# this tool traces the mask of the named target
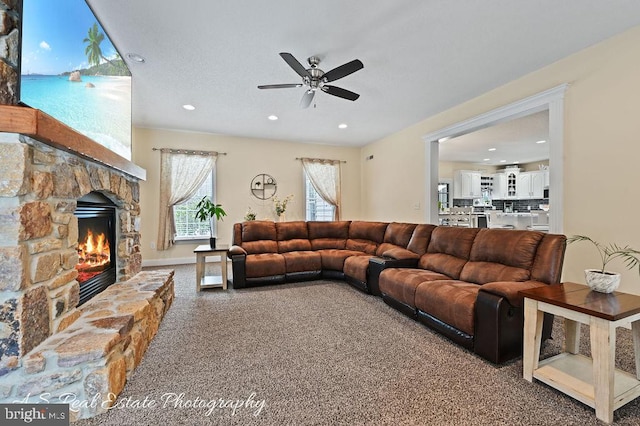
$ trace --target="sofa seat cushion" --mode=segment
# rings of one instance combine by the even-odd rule
[[[343,270],[346,275],[352,278],[354,278],[362,282],[367,282],[367,273],[369,265],[369,260],[374,256],[364,255],[358,256],[351,256],[347,258],[344,263],[344,268]]]
[[[454,280],[447,280],[445,281],[434,281],[424,282],[419,285],[415,292],[415,307],[421,311],[429,314],[443,322],[456,328],[470,335],[474,335],[474,315],[477,296],[481,286],[476,284]]]
[[[246,256],[246,278],[255,278],[273,276],[284,275],[286,270],[284,257],[282,254],[272,253],[266,253],[262,254],[250,254]]]
[[[356,251],[349,250],[329,249],[325,249],[317,251],[321,256],[321,262],[323,270],[331,270],[343,272],[344,270],[344,263],[347,258],[351,256],[362,256],[366,254]]]
[[[286,271],[288,273],[302,272],[317,271],[321,271],[321,256],[319,253],[312,251],[297,251],[295,252],[291,252],[283,253],[282,255],[284,259]]]
[[[409,268],[390,268],[383,271],[379,278],[379,287],[381,292],[409,306],[415,307],[415,292],[417,287],[422,283],[427,281],[442,280],[449,280],[450,277],[436,272],[419,269]]]

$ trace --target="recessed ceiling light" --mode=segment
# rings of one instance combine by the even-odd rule
[[[191,111],[195,110],[195,106],[194,106],[190,104],[186,104],[182,106],[185,110]]]
[[[488,151],[492,151],[490,152],[495,151],[496,151],[496,148],[489,148]]]
[[[278,120],[278,116],[274,115],[270,115],[269,114],[268,119],[272,121]]]
[[[537,144],[543,144],[547,142],[546,140],[540,140],[535,143]]]
[[[488,158],[484,158],[486,159],[483,159],[483,161],[489,161],[492,159]]]
[[[514,161],[513,164],[519,164],[519,161]]]
[[[340,124],[338,126],[339,129],[344,129],[348,127],[348,125],[344,123]]]
[[[128,53],[127,56],[129,59],[135,62],[140,63],[144,63],[146,62],[145,58],[140,55],[136,53]]]
[[[505,163],[508,161],[504,160],[500,160],[500,163]]]

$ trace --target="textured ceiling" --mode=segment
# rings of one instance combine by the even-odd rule
[[[134,52],[146,58],[144,65],[127,60],[134,76],[133,99],[133,125],[232,135],[351,146],[363,146],[621,32],[640,23],[640,0],[618,0],[614,3],[600,0],[552,0],[520,1],[506,0],[462,1],[411,0],[377,1],[363,0],[310,2],[241,0],[235,1],[190,0],[182,2],[163,0],[88,0],[122,55]],[[302,109],[298,106],[305,89],[257,90],[257,84],[296,83],[301,80],[277,53],[290,52],[303,64],[311,54],[322,58],[321,68],[326,71],[358,57],[365,68],[332,84],[361,94],[355,103],[318,92],[314,108]],[[197,110],[189,112],[180,107],[191,103]],[[266,120],[271,113],[279,116],[279,121]],[[348,123],[348,129],[337,129],[339,123]]]

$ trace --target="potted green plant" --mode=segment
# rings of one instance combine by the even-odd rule
[[[244,217],[245,221],[252,221],[256,220],[256,213],[249,207]]]
[[[201,221],[209,221],[210,233],[210,247],[215,249],[216,241],[216,237],[213,236],[215,226],[213,220],[214,216],[218,220],[223,220],[222,218],[227,215],[227,214],[220,204],[214,204],[208,196],[204,196],[198,203],[196,206],[195,218]]]
[[[623,247],[613,243],[604,245],[584,235],[575,235],[567,239],[568,244],[587,241],[595,246],[601,258],[601,268],[585,270],[585,278],[589,287],[593,290],[605,293],[610,293],[616,290],[620,283],[620,273],[607,271],[606,267],[609,262],[617,258],[623,260],[627,269],[631,270],[637,267],[640,276],[640,251],[632,248],[627,245]]]

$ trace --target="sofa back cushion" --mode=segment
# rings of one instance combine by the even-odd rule
[[[386,229],[388,224],[381,222],[374,222],[352,221],[349,227],[349,233],[345,249],[359,251],[370,254],[375,254],[377,248],[380,243],[382,243]]]
[[[385,231],[382,244],[379,245],[376,251],[376,256],[382,256],[383,253],[389,250],[400,248],[406,248],[410,240],[414,230],[417,225],[416,224],[398,223],[394,222],[389,224],[388,225]]]
[[[566,238],[564,235],[552,234],[545,234],[538,248],[531,273],[531,279],[550,284],[555,284],[560,282],[566,244]]]
[[[242,223],[242,242],[241,246],[248,254],[271,253],[277,253],[278,249],[276,239],[276,227],[274,222],[270,221],[248,221]]]
[[[313,221],[307,222],[309,238],[313,250],[328,249],[345,249],[346,245],[346,241],[348,237],[350,221],[335,221],[331,222]]]
[[[427,252],[420,258],[419,267],[425,269],[444,274],[454,279],[459,279],[461,271],[468,260],[474,240],[479,230],[478,228],[465,228],[440,226],[432,231]]]
[[[478,233],[473,243],[469,259],[461,272],[460,279],[466,281],[481,284],[499,281],[525,281],[529,279],[537,250],[544,235],[540,232],[513,230],[489,229],[482,229]]]
[[[430,240],[433,230],[436,229],[436,226],[431,224],[420,224],[415,227],[408,244],[406,248],[420,256],[426,253]]]
[[[276,229],[278,252],[282,253],[294,251],[302,251],[311,250],[311,244],[308,238],[308,232],[306,222],[302,221],[294,221],[290,222],[276,222]]]

